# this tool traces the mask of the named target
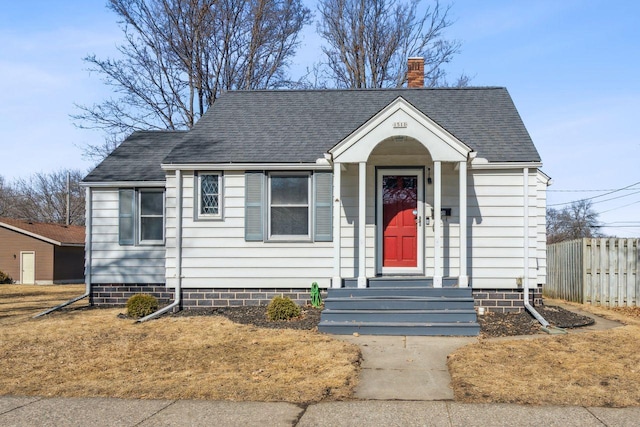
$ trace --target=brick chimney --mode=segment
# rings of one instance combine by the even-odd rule
[[[412,57],[408,59],[408,70],[407,74],[408,84],[408,88],[419,88],[424,87],[424,57]]]

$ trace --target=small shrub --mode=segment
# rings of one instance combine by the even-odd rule
[[[300,316],[301,312],[301,308],[297,305],[288,297],[283,297],[277,296],[272,299],[267,308],[267,315],[269,320],[273,321],[282,320],[289,320],[296,317]]]
[[[128,317],[139,318],[144,317],[148,315],[153,313],[158,310],[158,301],[154,296],[146,294],[136,294],[129,298],[126,303],[127,313]]]
[[[0,284],[10,284],[14,283],[13,279],[7,274],[0,270]]]

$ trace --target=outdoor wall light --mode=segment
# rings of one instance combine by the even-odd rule
[[[430,173],[430,168],[428,168],[428,173],[427,184],[430,185],[432,184],[432,179]]]

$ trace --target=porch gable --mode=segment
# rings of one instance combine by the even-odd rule
[[[400,96],[388,105],[369,120],[328,151],[336,163],[353,163],[366,162],[372,152],[379,143],[388,139],[396,139],[400,140],[411,138],[421,143],[429,152],[434,161],[458,162],[466,161],[473,149],[458,139],[437,123],[412,105]]]

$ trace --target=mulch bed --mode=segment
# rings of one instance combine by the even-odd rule
[[[218,315],[226,317],[230,320],[237,323],[254,325],[260,327],[274,329],[281,329],[285,328],[290,329],[307,330],[311,330],[315,329],[320,321],[320,317],[321,309],[317,309],[310,306],[303,307],[301,316],[288,321],[272,321],[268,319],[266,314],[267,306],[240,306],[238,307],[218,307],[202,309],[195,309],[183,310],[173,314],[173,316],[201,316]]]
[[[226,307],[183,310],[172,315],[175,316],[197,316],[220,315],[240,324],[248,324],[266,328],[279,329],[283,328],[305,330],[315,330],[320,320],[321,310],[311,307],[304,307],[302,315],[298,318],[287,321],[271,321],[266,318],[266,306],[243,306],[241,307]],[[481,335],[485,337],[495,337],[536,334],[540,332],[540,323],[527,312],[506,314],[498,313],[488,313],[477,318],[481,328]],[[535,308],[550,324],[563,328],[572,328],[590,325],[594,323],[593,319],[556,306],[540,306]]]
[[[490,312],[478,317],[478,322],[481,328],[481,335],[485,337],[497,337],[521,335],[530,335],[540,333],[541,324],[528,312],[523,311],[519,313],[496,313]],[[578,314],[557,306],[538,306],[534,308],[544,319],[548,321],[551,325],[566,329],[587,326],[594,323],[594,319],[589,317]]]

